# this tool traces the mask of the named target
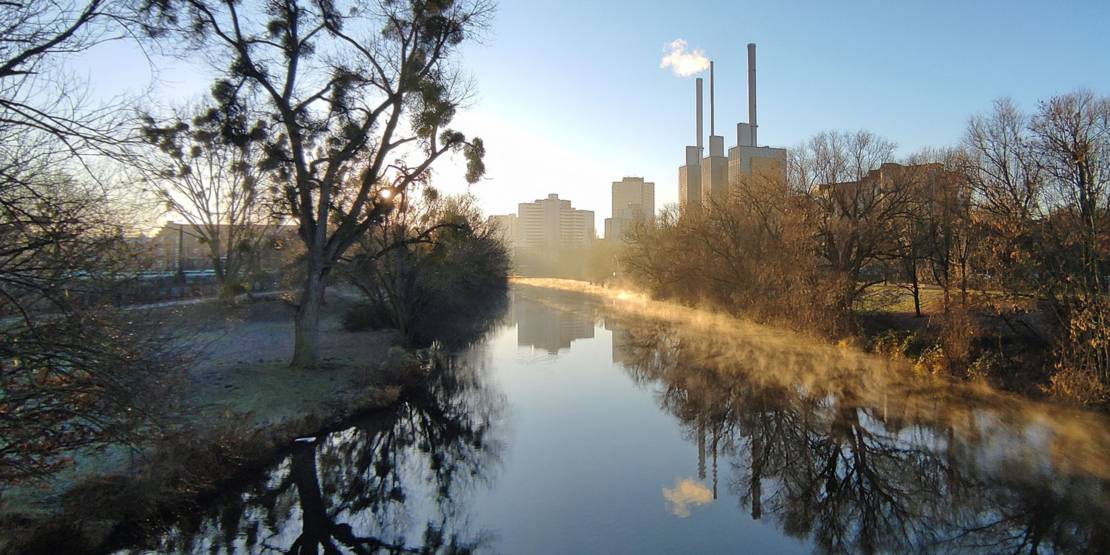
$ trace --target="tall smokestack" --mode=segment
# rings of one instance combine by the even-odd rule
[[[748,98],[749,122],[751,126],[751,140],[752,146],[758,146],[757,137],[757,130],[758,126],[757,121],[756,96],[756,47],[755,43],[747,43],[748,67]]]
[[[696,80],[696,131],[697,135],[696,144],[699,149],[704,147],[703,146],[703,79],[699,77]]]
[[[714,62],[710,61],[710,66],[710,136],[715,136],[715,119],[714,80]]]

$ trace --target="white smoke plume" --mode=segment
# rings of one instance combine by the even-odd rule
[[[688,44],[685,40],[680,38],[669,43],[664,46],[664,54],[660,63],[660,68],[665,69],[670,68],[675,75],[682,77],[688,77],[709,69],[710,62],[701,49],[687,50]]]

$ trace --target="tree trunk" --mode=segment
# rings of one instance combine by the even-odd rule
[[[319,321],[326,283],[322,261],[310,259],[307,277],[295,318],[295,327],[294,350],[292,366],[302,368],[313,368],[318,364],[320,353],[319,342],[320,338]]]
[[[918,275],[918,263],[916,253],[916,248],[911,247],[907,265],[905,269],[908,277],[911,282],[911,291],[914,303],[915,317],[919,318],[922,317],[921,304],[921,300],[920,281]]]
[[[919,280],[915,268],[915,271],[911,274],[912,284],[912,290],[915,312],[915,317],[919,318],[922,317],[921,305],[920,288]]]

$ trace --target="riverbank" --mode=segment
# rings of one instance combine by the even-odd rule
[[[930,306],[926,295],[923,317],[914,317],[911,304],[908,312],[885,300],[870,299],[858,316],[860,325],[856,335],[845,337],[832,337],[795,331],[797,335],[813,341],[849,346],[901,362],[911,372],[990,388],[997,391],[1016,394],[1028,399],[1043,400],[1105,412],[1110,406],[1110,393],[1096,381],[1075,374],[1049,373],[1045,371],[1050,347],[1009,329],[996,319],[969,312],[943,315],[936,306]],[[646,294],[629,289],[566,279],[516,277],[513,284],[572,291],[623,301],[649,298]],[[655,306],[670,306],[676,311],[689,310],[703,318],[710,314],[741,321],[709,308],[698,310],[679,303],[660,301]],[[766,323],[773,328],[789,328],[789,321]]]
[[[154,525],[184,511],[218,490],[221,484],[250,469],[269,462],[298,437],[315,434],[366,411],[386,407],[396,402],[415,359],[399,347],[399,338],[392,332],[346,332],[340,322],[342,311],[357,299],[332,293],[321,320],[323,361],[319,369],[311,371],[291,369],[287,363],[292,353],[292,307],[276,299],[230,305],[213,302],[154,308],[144,316],[161,318],[180,332],[182,343],[193,350],[193,361],[175,382],[172,397],[164,401],[165,413],[156,415],[164,426],[140,446],[117,445],[71,454],[73,463],[46,482],[8,487],[0,492],[0,552],[94,552],[115,538],[134,533],[127,526]]]

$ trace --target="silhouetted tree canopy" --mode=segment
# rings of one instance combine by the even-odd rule
[[[475,182],[483,175],[483,142],[450,127],[452,117],[469,95],[469,85],[454,62],[458,47],[483,29],[493,7],[482,0],[277,1],[151,0],[146,4],[148,25],[190,41],[226,68],[210,91],[217,108],[209,120],[220,124],[220,137],[234,144],[257,142],[262,153],[259,166],[269,176],[288,216],[294,219],[306,248],[306,275],[296,320],[294,365],[313,366],[318,358],[319,310],[327,280],[336,262],[394,208],[393,196],[402,196],[413,186],[427,181],[432,165],[445,154],[456,152],[467,158],[467,180]]]

